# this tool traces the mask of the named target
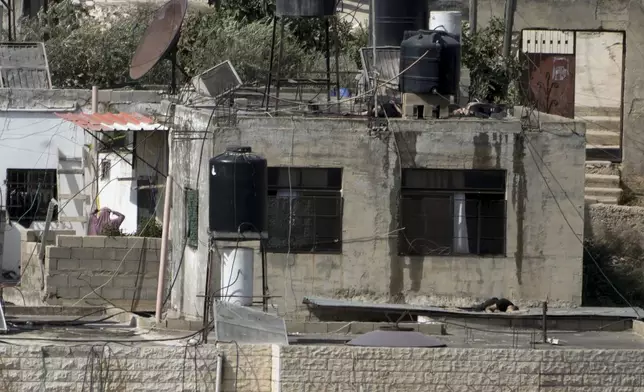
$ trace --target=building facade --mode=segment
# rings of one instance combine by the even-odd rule
[[[313,295],[343,298],[416,302],[443,305],[466,303],[481,297],[505,296],[526,304],[547,299],[553,304],[579,304],[581,300],[584,187],[584,126],[562,117],[540,115],[540,132],[524,132],[518,119],[503,120],[453,119],[438,121],[391,120],[385,128],[369,128],[366,119],[324,118],[238,118],[235,125],[206,128],[211,113],[177,106],[170,148],[170,171],[176,180],[172,213],[173,258],[177,275],[172,297],[172,309],[187,317],[200,317],[209,249],[208,216],[208,159],[224,151],[228,145],[247,145],[268,160],[269,198],[268,284],[273,306],[282,314],[298,312],[303,296]],[[256,262],[254,294],[261,295],[261,263]],[[213,268],[218,270],[216,243]],[[186,246],[176,246],[179,238],[185,238]]]
[[[557,43],[557,36],[563,33],[573,36],[574,47],[547,51],[562,58],[570,57],[576,64],[569,63],[576,73],[572,92],[569,87],[564,95],[574,92],[572,106],[576,120],[587,122],[589,150],[595,149],[593,158],[621,162],[621,179],[624,185],[638,193],[644,188],[644,154],[641,146],[644,139],[641,124],[641,117],[644,110],[644,69],[641,65],[644,54],[639,48],[644,44],[644,9],[638,4],[623,0],[609,2],[580,0],[557,4],[545,0],[537,1],[518,0],[514,16],[514,30],[525,38],[525,30],[533,31],[538,30],[550,35],[552,42]],[[487,0],[478,2],[478,26],[485,26],[493,16],[503,17],[505,4],[502,0]]]

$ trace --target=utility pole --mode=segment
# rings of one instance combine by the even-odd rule
[[[470,36],[472,36],[476,34],[477,30],[477,12],[478,0],[469,0],[469,20]]]
[[[505,29],[503,47],[503,57],[508,58],[510,54],[511,45],[512,41],[513,25],[514,19],[514,11],[516,7],[516,0],[506,0],[505,7]]]
[[[376,68],[377,61],[376,57],[377,55],[376,44],[376,23],[375,0],[371,0],[370,8],[371,18],[372,49],[372,62],[373,76],[374,98],[374,117],[378,117],[378,91],[377,76],[378,76]]]

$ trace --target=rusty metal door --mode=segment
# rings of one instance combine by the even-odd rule
[[[523,79],[524,95],[527,99],[529,104],[533,104],[540,111],[574,119],[575,99],[575,43],[574,32],[570,31],[546,30],[523,30],[522,35],[522,57],[525,63]]]
[[[530,102],[534,104],[538,111],[570,118],[574,118],[575,98],[575,54],[557,54],[525,53],[527,71],[524,77],[527,78],[527,96]]]

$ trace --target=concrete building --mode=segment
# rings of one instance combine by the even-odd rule
[[[4,233],[5,239],[3,258],[3,270],[19,273],[20,257],[20,231],[16,229],[16,225],[27,227],[42,227],[46,217],[50,200],[62,196],[66,199],[81,189],[75,180],[76,175],[70,171],[76,166],[82,169],[82,165],[85,136],[83,130],[66,122],[54,114],[53,110],[66,111],[70,107],[54,107],[49,109],[8,108],[0,114],[2,119],[0,149],[0,177],[2,198],[0,204],[5,206],[10,222]],[[87,213],[78,203],[73,202],[54,214],[55,228],[74,230],[80,233],[87,229],[85,224],[78,219]],[[75,197],[80,200],[81,195]]]
[[[640,193],[644,187],[644,153],[641,147],[644,137],[641,127],[644,91],[644,69],[641,65],[644,55],[640,49],[644,41],[644,9],[637,4],[623,0],[609,2],[580,0],[554,4],[547,1],[532,1],[518,0],[514,17],[514,29],[518,34],[525,29],[542,31],[557,41],[556,37],[566,34],[574,38],[574,52],[565,52],[566,48],[562,46],[557,51],[549,50],[550,54],[563,55],[558,57],[571,57],[576,62],[574,96],[575,118],[586,121],[589,132],[587,136],[590,149],[594,146],[597,153],[606,150],[601,159],[606,160],[621,161],[621,180],[625,186]],[[478,24],[483,27],[493,16],[502,17],[504,13],[504,0],[485,0],[478,3]]]
[[[20,230],[16,230],[17,225],[42,231],[50,199],[57,199],[59,206],[54,213],[51,229],[71,231],[78,235],[86,235],[88,216],[97,201],[96,194],[104,195],[104,205],[116,210],[123,210],[128,221],[124,228],[130,232],[135,232],[139,218],[155,214],[155,206],[160,205],[157,184],[165,181],[151,174],[151,167],[142,161],[152,162],[156,169],[165,173],[167,166],[167,133],[160,130],[140,139],[137,144],[136,159],[127,159],[117,152],[118,160],[111,160],[108,151],[97,152],[96,146],[101,144],[83,128],[90,124],[86,121],[74,122],[80,114],[91,110],[91,90],[65,90],[1,89],[0,94],[0,153],[1,209],[8,214],[8,225],[4,228],[3,270],[19,274],[21,251]],[[108,90],[99,92],[99,111],[134,111],[151,112],[160,99],[156,92],[114,92]],[[104,162],[111,162],[115,165],[110,172]],[[137,201],[138,194],[143,194],[142,201],[153,200],[147,203]],[[102,184],[103,193],[97,185],[100,180]],[[120,185],[122,189],[110,189],[115,185]],[[127,136],[136,141],[131,131]],[[63,117],[71,116],[69,122]],[[127,160],[127,166],[120,163]]]
[[[273,118],[237,117],[233,124],[207,128],[211,112],[178,106],[175,112],[170,151],[170,170],[180,187],[198,194],[198,203],[186,204],[186,192],[173,193],[172,237],[175,242],[191,233],[195,237],[188,246],[173,246],[176,278],[172,299],[173,310],[188,318],[200,318],[208,254],[208,159],[224,151],[228,145],[247,145],[269,160],[269,228],[268,281],[273,305],[280,314],[295,315],[304,295],[391,301],[470,305],[477,298],[503,295],[526,305],[549,298],[552,305],[581,303],[583,214],[584,198],[584,126],[571,120],[540,114],[539,132],[524,132],[517,117],[504,120],[454,119],[438,121],[391,120],[385,128],[370,128],[364,118]],[[279,191],[288,191],[288,167],[292,175],[291,190],[299,193],[301,212],[295,214],[289,248],[288,209],[280,200]],[[255,295],[261,295],[260,266],[257,262]],[[305,209],[306,201],[315,200],[316,209]]]

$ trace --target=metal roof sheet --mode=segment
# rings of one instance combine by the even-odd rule
[[[156,122],[151,118],[138,113],[97,113],[93,114],[79,113],[56,113],[57,116],[75,124],[76,125],[90,131],[144,131],[167,130],[168,128],[162,124]]]
[[[378,330],[363,334],[348,342],[347,345],[353,346],[374,347],[406,347],[429,348],[435,348],[446,347],[446,344],[439,339],[431,336],[428,336],[416,331],[390,331]]]
[[[51,76],[48,63],[45,46],[43,42],[0,42],[0,88],[52,89]]]
[[[328,298],[308,296],[303,298],[303,303],[311,309],[318,308],[328,308],[362,310],[368,310],[376,312],[408,312],[412,314],[420,314],[437,313],[455,315],[480,315],[488,317],[493,314],[496,317],[511,317],[516,318],[540,316],[543,313],[541,308],[522,308],[518,311],[507,313],[494,313],[476,312],[455,308],[446,308],[434,306],[399,304],[379,303],[361,302]],[[644,309],[637,307],[579,307],[577,308],[549,308],[547,312],[548,317],[610,317],[639,319],[644,313]]]

